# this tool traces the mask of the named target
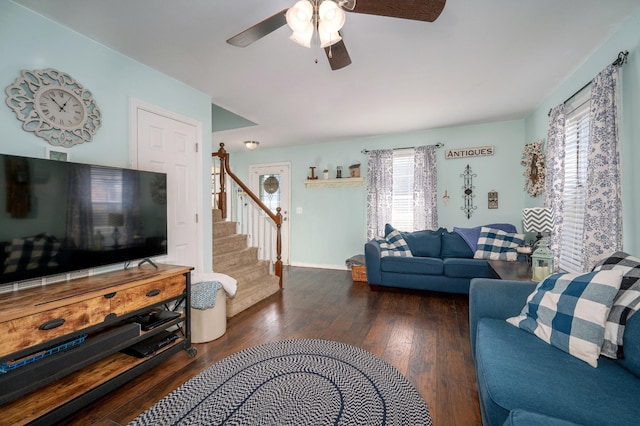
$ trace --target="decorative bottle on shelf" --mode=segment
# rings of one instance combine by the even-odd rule
[[[337,166],[336,178],[338,179],[342,178],[342,166]]]
[[[324,179],[328,179],[329,177],[329,173],[328,169],[324,169],[323,172],[323,177]]]

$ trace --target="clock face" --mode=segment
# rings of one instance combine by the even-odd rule
[[[81,124],[84,118],[84,108],[80,99],[68,91],[61,88],[56,88],[40,91],[35,102],[35,108],[39,110],[42,117],[53,125],[65,128],[74,128]]]
[[[22,70],[20,76],[4,90],[7,95],[6,104],[15,112],[17,119],[23,122],[22,129],[33,133],[55,146],[70,147],[76,144],[92,141],[95,134],[102,124],[102,115],[90,91],[86,89],[70,75],[52,68],[40,70]]]

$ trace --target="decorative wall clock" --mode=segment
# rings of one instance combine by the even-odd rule
[[[533,197],[535,197],[544,191],[545,181],[545,159],[542,150],[542,141],[536,141],[525,146],[521,163],[526,168],[523,174],[525,177],[525,190]]]
[[[25,131],[30,131],[55,146],[69,147],[84,142],[91,142],[95,134],[101,125],[101,113],[90,91],[86,89],[70,75],[52,68],[40,70],[22,70],[20,77],[7,87],[5,91],[7,96],[6,103],[15,113],[18,119],[23,122],[22,127]]]

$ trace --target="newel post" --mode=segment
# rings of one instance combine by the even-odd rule
[[[224,147],[224,143],[220,143],[220,147],[217,153],[211,154],[218,157],[220,162],[220,171],[219,175],[220,183],[220,191],[218,195],[218,207],[221,211],[222,218],[225,219],[227,218],[226,193],[225,181],[226,165],[228,161],[229,155],[226,151]]]
[[[280,207],[276,207],[276,227],[277,231],[276,242],[276,254],[275,271],[275,275],[279,277],[279,285],[282,290],[283,278],[283,266],[281,253],[282,251],[282,247],[281,228],[283,220]]]

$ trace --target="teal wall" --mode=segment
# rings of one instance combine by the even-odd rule
[[[623,216],[623,247],[625,251],[640,256],[640,226],[637,219],[640,208],[640,198],[637,194],[640,183],[640,121],[640,9],[639,7],[607,42],[595,49],[593,54],[571,75],[559,85],[558,89],[552,92],[525,121],[525,133],[527,143],[538,139],[546,141],[549,109],[561,103],[593,78],[609,64],[613,62],[620,51],[629,50],[628,63],[620,69],[620,92],[621,114],[620,135],[622,166]],[[539,205],[532,200],[527,200],[527,205]],[[541,202],[541,196],[535,202]]]
[[[521,212],[523,205],[524,170],[520,163],[524,138],[523,121],[513,121],[422,131],[284,148],[266,148],[261,145],[258,150],[231,152],[230,165],[235,174],[247,182],[250,165],[278,162],[291,162],[291,265],[343,268],[345,259],[362,252],[366,237],[366,187],[305,189],[304,182],[309,174],[309,166],[316,166],[316,171],[328,168],[333,178],[337,166],[341,165],[347,174],[349,165],[361,163],[361,176],[366,178],[367,160],[362,150],[405,147],[444,143],[444,147],[437,150],[439,217],[439,225],[452,230],[454,226],[467,227],[496,222],[509,222],[521,227]],[[462,179],[460,175],[468,163],[476,175],[474,182],[476,197],[473,202],[478,207],[468,220],[462,211]],[[494,156],[444,160],[445,149],[492,145],[496,148]],[[499,210],[487,209],[487,192],[495,189],[499,194]],[[442,204],[442,197],[446,189],[451,199],[447,207]],[[297,206],[303,208],[303,214],[295,214]]]
[[[0,85],[3,89],[19,77],[22,69],[55,68],[70,74],[92,92],[102,112],[103,122],[92,142],[74,146],[71,150],[71,161],[129,168],[130,163],[129,126],[129,98],[135,98],[203,123],[200,138],[206,146],[204,152],[209,151],[211,130],[211,101],[209,96],[38,15],[10,1],[2,0],[0,6]],[[0,152],[17,155],[43,158],[48,143],[34,134],[23,130],[13,111],[4,104],[5,94],[0,109]],[[205,238],[203,267],[208,271],[211,267],[211,251],[210,238]],[[210,204],[210,188],[203,184],[202,204],[208,212]],[[211,235],[211,222],[205,222],[200,224],[204,235]],[[210,170],[211,158],[203,154],[202,170]],[[210,213],[202,212],[201,217],[210,217]]]

